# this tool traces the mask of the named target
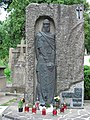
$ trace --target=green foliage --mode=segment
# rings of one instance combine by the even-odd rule
[[[90,54],[90,19],[88,13],[84,13],[84,18],[85,20],[84,25],[85,37],[85,47],[87,50],[88,54]]]
[[[6,77],[7,83],[11,83],[12,81],[10,75],[11,75],[11,71],[8,66],[8,61],[6,61],[6,59],[8,60],[8,58],[6,58],[1,60],[0,58],[0,66],[6,66],[6,68],[4,70],[4,74]]]
[[[85,99],[90,99],[90,66],[84,66],[84,93],[85,97],[84,95]]]
[[[12,81],[10,75],[11,75],[11,71],[8,66],[7,66],[5,70],[4,69],[4,74],[6,77],[7,83],[11,83]]]
[[[9,47],[11,47],[11,40],[9,32],[9,24],[10,26],[9,20],[6,20],[6,21],[1,24],[3,25],[0,25],[0,32],[1,36],[0,37],[1,37],[1,41],[2,41],[0,45],[0,59],[2,59],[6,57],[8,55],[9,51]]]
[[[31,3],[52,3],[67,4],[76,4],[83,3],[85,7],[86,6],[87,8],[87,5],[86,0],[12,0],[12,2],[10,2],[9,7],[7,11],[11,13],[10,14],[8,18],[9,19],[5,19],[7,20],[3,22],[0,22],[0,59],[2,59],[6,57],[7,55],[8,57],[9,52],[9,48],[12,47],[16,47],[17,44],[19,44],[23,36],[24,39],[25,37],[25,10],[27,5]],[[85,26],[87,27],[85,27],[87,31],[86,34],[86,43],[85,45],[88,50],[89,48],[88,46],[87,48],[89,40],[88,27],[89,29],[88,24],[86,20]]]
[[[18,103],[18,108],[22,108],[23,106],[23,101],[20,100]]]
[[[46,108],[49,108],[50,106],[49,102],[48,104],[47,102],[45,105]]]
[[[5,103],[0,105],[1,106],[8,106],[15,102],[16,102],[17,98],[13,98],[15,99],[9,100],[9,101]]]
[[[64,3],[68,5],[69,4],[77,4],[84,3],[84,1],[82,0],[64,0]]]
[[[10,77],[11,72],[9,68],[7,68],[4,70],[4,74],[8,77]]]
[[[0,60],[0,66],[5,66],[3,60]]]
[[[89,58],[89,62],[90,64],[90,60]]]

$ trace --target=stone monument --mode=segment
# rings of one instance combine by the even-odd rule
[[[6,76],[4,74],[4,69],[7,67],[3,66],[0,66],[0,91],[5,91],[6,85]]]
[[[9,53],[9,68],[11,69],[11,73],[12,85],[10,88],[8,86],[7,88],[7,92],[9,90],[10,92],[14,92],[16,90],[18,92],[24,92],[25,84],[25,67],[26,53],[26,44],[25,44],[23,39],[22,38],[20,46],[19,43],[16,48],[10,48]]]
[[[25,87],[25,60],[23,48],[24,42],[23,38],[21,41],[21,43],[20,54],[17,62],[14,67],[14,71],[13,80],[13,86],[20,87]]]
[[[26,94],[25,96],[28,101],[33,103],[36,100],[37,96],[41,103],[46,102],[52,103],[53,99],[55,95],[59,95],[61,99],[61,103],[65,102],[71,107],[83,107],[84,87],[83,83],[83,79],[84,75],[83,74],[84,42],[84,30],[83,26],[84,22],[83,17],[83,6],[81,5],[71,5],[49,4],[30,4],[26,9],[26,39],[27,43],[26,54]],[[43,30],[44,26],[47,31]]]

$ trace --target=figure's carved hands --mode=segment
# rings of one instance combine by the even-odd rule
[[[51,72],[54,68],[54,63],[50,62],[47,63],[47,67]]]

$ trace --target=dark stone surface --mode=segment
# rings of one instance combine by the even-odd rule
[[[83,91],[82,88],[78,88],[76,87],[76,88],[74,88],[74,92],[64,92],[62,93],[62,97],[63,99],[67,99],[67,100],[65,100],[67,104],[70,103],[70,106],[72,106],[72,107],[83,107],[83,104],[82,103],[83,103],[83,95],[82,95]],[[68,99],[72,99],[68,101]],[[72,103],[71,103],[72,100]],[[61,100],[62,101],[62,100]],[[67,101],[68,101],[68,102]]]
[[[75,89],[74,94],[75,92],[74,97],[77,98],[82,98],[82,88],[75,88],[74,91]]]
[[[74,94],[75,93],[70,93],[64,92],[63,94],[62,92],[62,97],[65,98],[73,98]]]
[[[74,92],[73,93],[71,92],[63,92],[62,95],[63,99],[64,97],[69,98],[82,98],[82,88],[74,88]]]
[[[73,103],[73,106],[76,107],[81,107],[83,105],[80,103]]]
[[[36,69],[37,77],[37,97],[41,104],[45,104],[46,102],[48,103],[52,103],[54,98],[55,86],[56,75],[55,72],[56,74],[55,67],[56,69],[55,64],[55,55],[56,57],[55,50],[56,52],[55,47],[55,35],[51,33],[50,32],[50,21],[47,19],[46,19],[43,21],[42,32],[38,32],[36,36],[36,51],[37,65]]]
[[[73,97],[73,102],[82,102],[82,99],[74,98]]]

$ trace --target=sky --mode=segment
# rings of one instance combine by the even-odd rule
[[[3,21],[4,21],[7,15],[7,12],[2,8],[0,8],[0,20]]]
[[[88,0],[86,1],[89,2],[90,5],[90,0]]]
[[[5,17],[8,16],[6,11],[2,8],[0,6],[0,20],[3,21],[7,18]],[[90,0],[88,0],[86,1],[89,2],[90,5]]]

